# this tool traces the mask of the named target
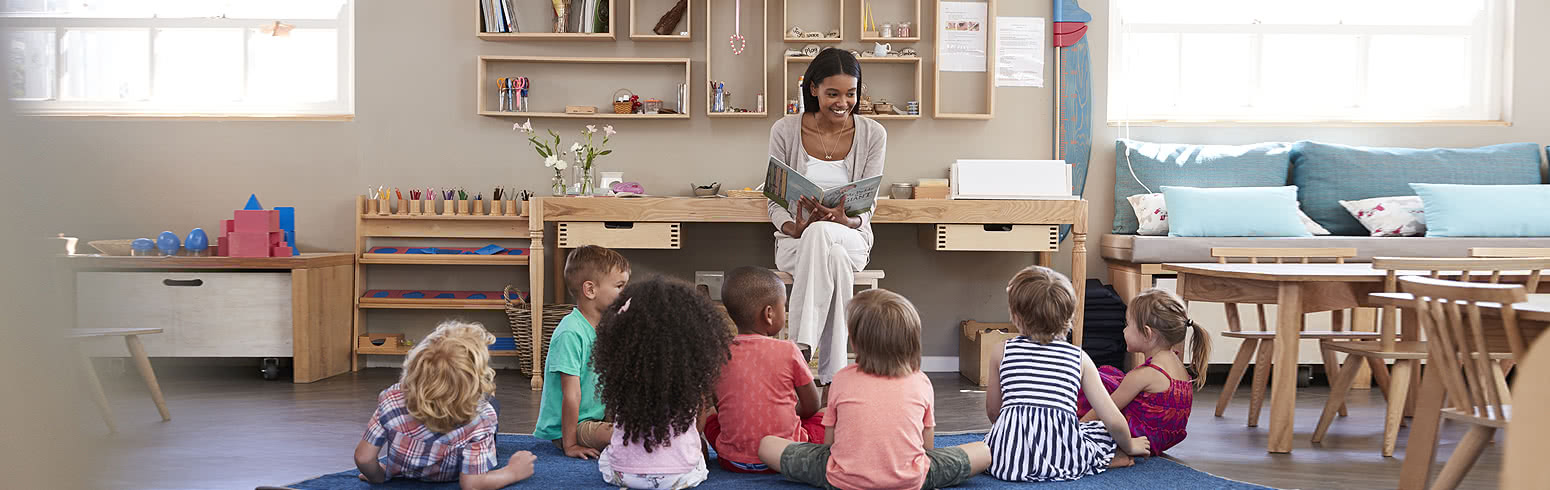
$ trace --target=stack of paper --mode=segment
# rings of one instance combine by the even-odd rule
[[[1070,167],[1066,162],[1058,160],[959,160],[951,166],[950,180],[953,199],[1077,199],[1073,196]]]

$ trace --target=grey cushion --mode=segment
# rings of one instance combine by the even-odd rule
[[[1263,238],[1241,237],[1184,237],[1117,235],[1106,235],[1101,240],[1100,252],[1105,259],[1137,263],[1192,262],[1216,262],[1210,255],[1211,247],[1265,247],[1270,248],[1293,247],[1305,248],[1324,247],[1348,247],[1357,249],[1358,256],[1348,261],[1367,262],[1373,257],[1467,257],[1469,248],[1488,247],[1532,248],[1550,248],[1550,238],[1540,237],[1528,238],[1379,237],[1359,236],[1289,237]]]
[[[1265,143],[1241,146],[1213,145],[1167,144],[1118,139],[1116,145],[1113,233],[1132,234],[1137,232],[1138,220],[1126,199],[1132,195],[1161,192],[1161,186],[1182,186],[1211,188],[1232,187],[1278,187],[1287,185],[1291,163],[1289,145],[1285,143]]]

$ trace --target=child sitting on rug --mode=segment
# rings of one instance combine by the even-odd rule
[[[605,405],[597,395],[597,375],[593,368],[593,345],[598,336],[596,328],[605,308],[612,303],[629,281],[631,271],[629,262],[617,252],[607,248],[591,245],[573,250],[566,259],[564,281],[568,292],[578,305],[561,320],[551,337],[544,365],[544,378],[538,419],[533,434],[537,438],[550,440],[569,457],[585,459],[595,458],[607,444],[613,432],[613,426],[605,420]]]
[[[610,442],[597,459],[604,481],[614,486],[641,489],[677,489],[695,487],[709,476],[698,426],[699,415],[709,406],[715,384],[728,357],[731,337],[723,318],[708,299],[686,283],[669,279],[653,279],[628,285],[603,316],[595,348],[594,365],[598,375],[599,393],[614,421]]]
[[[774,338],[786,324],[786,298],[784,285],[776,274],[765,268],[746,266],[728,272],[720,293],[729,314],[739,331],[731,345],[731,359],[722,370],[722,376],[716,386],[716,412],[707,419],[705,430],[706,439],[715,447],[719,464],[728,471],[747,473],[775,473],[759,460],[758,449],[763,437],[772,435],[798,442],[820,442],[824,440],[819,394],[809,367],[795,343]]]
[[[1051,269],[1032,265],[1014,276],[1007,287],[1011,317],[1022,335],[1007,341],[999,359],[992,358],[992,382],[986,392],[986,413],[993,425],[986,438],[992,454],[991,475],[1007,481],[1069,481],[1133,463],[1128,455],[1141,456],[1148,454],[1149,440],[1145,437],[1132,437],[1123,416],[1111,400],[1092,361],[1082,349],[1063,340],[1070,329],[1076,302],[1075,293],[1068,278]],[[1079,423],[1077,412],[1077,393],[1085,394],[1102,422]]]
[[[497,469],[496,442],[498,415],[494,402],[494,371],[490,368],[488,345],[496,340],[482,325],[448,321],[442,324],[409,352],[405,358],[400,381],[381,392],[377,407],[353,456],[363,479],[374,484],[393,478],[408,478],[434,482],[458,481],[462,488],[500,488],[530,477],[534,471],[534,456],[526,450],[513,454],[505,467]]]
[[[766,436],[759,447],[759,460],[792,480],[822,488],[937,488],[957,485],[984,471],[991,463],[990,449],[981,441],[944,449],[934,447],[934,392],[930,381],[921,370],[921,320],[911,303],[900,295],[879,288],[856,294],[846,308],[848,333],[857,363],[843,368],[833,378],[823,419],[825,443],[803,443],[776,436]]]
[[[1163,289],[1153,288],[1141,292],[1130,302],[1124,334],[1128,351],[1146,354],[1146,362],[1126,374],[1111,366],[1099,368],[1099,376],[1112,398],[1127,420],[1131,434],[1148,438],[1154,456],[1180,443],[1185,437],[1193,400],[1193,390],[1204,385],[1204,372],[1209,358],[1210,338],[1200,326],[1188,318],[1186,307],[1175,295]],[[1199,377],[1192,382],[1183,362],[1174,350],[1185,341],[1186,333],[1191,337],[1191,368]],[[1078,412],[1084,422],[1097,418],[1084,397],[1079,400]]]

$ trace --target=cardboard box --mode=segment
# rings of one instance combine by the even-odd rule
[[[969,320],[962,322],[959,352],[960,372],[965,378],[979,386],[988,386],[991,369],[990,363],[992,359],[999,357],[999,352],[1008,340],[1020,335],[1011,323],[988,323]]]

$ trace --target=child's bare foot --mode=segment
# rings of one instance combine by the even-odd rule
[[[1111,469],[1132,466],[1134,462],[1133,458],[1122,451],[1118,451],[1117,450],[1108,467]]]
[[[534,463],[536,459],[535,455],[528,451],[519,451],[511,456],[508,462],[508,466],[514,473],[518,481],[527,479],[534,474]]]

